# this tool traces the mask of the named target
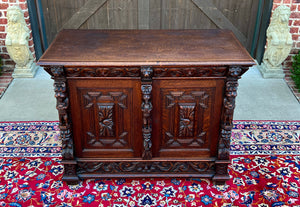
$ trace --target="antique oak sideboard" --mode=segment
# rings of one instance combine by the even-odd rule
[[[38,62],[53,78],[59,116],[64,171],[63,180],[71,184],[85,178],[116,177],[191,177],[210,178],[217,183],[223,183],[229,179],[227,168],[230,162],[229,157],[232,122],[239,77],[251,66],[256,64],[230,30],[62,30]]]

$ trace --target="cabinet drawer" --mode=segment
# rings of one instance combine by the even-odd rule
[[[141,104],[141,85],[139,80],[119,79],[70,79],[68,81],[71,103],[71,112],[73,123],[73,127],[75,147],[75,156],[80,157],[89,158],[94,157],[103,158],[107,157],[112,158],[140,157],[142,152],[141,112],[140,108]]]

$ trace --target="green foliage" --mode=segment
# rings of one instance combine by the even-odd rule
[[[298,54],[293,57],[292,70],[291,68],[292,75],[293,76],[291,76],[295,83],[297,88],[298,88],[298,89],[300,93],[300,52],[299,50]]]

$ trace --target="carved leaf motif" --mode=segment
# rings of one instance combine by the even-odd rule
[[[110,136],[114,136],[114,131],[113,126],[114,128],[113,115],[113,105],[102,105],[98,104],[99,116],[100,135],[101,136],[105,137]]]
[[[182,68],[162,68],[156,67],[158,68],[154,68],[154,77],[224,77],[226,74],[227,68],[225,67],[202,67]]]
[[[179,136],[182,137],[190,137],[194,135],[194,128],[195,110],[195,104],[191,105],[187,105],[179,104],[180,112],[179,132]]]
[[[215,166],[213,161],[193,161],[177,162],[165,161],[157,162],[159,161],[146,162],[138,161],[140,162],[133,161],[131,162],[87,162],[89,163],[83,162],[79,162],[78,165],[79,166],[78,173],[93,173],[108,174],[131,173],[173,173],[171,174],[178,173],[205,173],[211,171],[209,170],[214,170]]]
[[[195,126],[195,121],[196,111],[200,110],[200,108],[207,109],[208,107],[207,103],[210,96],[207,91],[168,91],[165,95],[165,113],[168,113],[170,117],[172,113],[176,113],[178,106],[178,112],[172,120],[168,128],[169,131],[164,132],[164,142],[165,147],[175,147],[190,146],[197,147],[202,146],[205,142],[205,138],[206,132],[202,130],[200,126]],[[174,127],[179,127],[176,134]],[[178,122],[175,121],[176,117],[178,117]],[[176,122],[179,126],[174,126]],[[195,133],[196,128],[197,132]]]
[[[79,67],[75,68],[66,68],[66,70],[67,76],[72,77],[140,77],[140,69],[138,68],[118,68],[114,67],[104,68],[86,68]]]

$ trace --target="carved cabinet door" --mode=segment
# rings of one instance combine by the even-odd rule
[[[220,117],[222,102],[222,96],[224,83],[224,79],[179,79],[166,79],[153,79],[153,157],[178,158],[202,158],[213,157],[217,155],[217,145],[219,133]]]
[[[71,104],[71,112],[73,123],[73,127],[75,147],[75,156],[81,158],[128,158],[141,157],[142,150],[141,113],[141,89],[140,79],[107,79],[95,78],[93,79],[72,79],[68,80]]]

